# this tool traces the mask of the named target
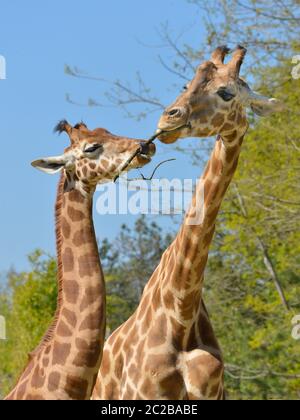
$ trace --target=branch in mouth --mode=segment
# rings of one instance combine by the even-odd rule
[[[191,128],[191,125],[192,124],[188,123],[184,125],[175,129],[169,131],[163,130],[157,130],[157,132],[151,137],[146,141],[145,146],[149,145],[155,141],[159,136],[165,133],[171,133],[175,132],[184,128]],[[135,152],[125,163],[122,167],[121,169],[114,179],[115,183],[119,178],[122,172],[124,172],[129,166],[135,158],[139,155],[144,156],[141,152],[141,147],[135,151]]]

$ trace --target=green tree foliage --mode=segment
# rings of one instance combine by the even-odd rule
[[[7,286],[2,292],[0,296],[0,313],[6,317],[7,341],[0,340],[0,397],[3,397],[13,385],[20,374],[26,363],[29,352],[33,350],[45,332],[51,320],[56,307],[56,263],[54,259],[43,255],[41,251],[37,251],[29,257],[32,269],[28,272],[17,273],[11,272],[8,276]]]

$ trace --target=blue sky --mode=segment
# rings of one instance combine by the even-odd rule
[[[78,107],[66,102],[64,94],[69,93],[77,100],[83,102],[91,95],[100,101],[103,97],[103,86],[94,82],[72,78],[64,74],[64,64],[75,65],[93,75],[99,75],[108,79],[120,79],[134,83],[136,71],[140,71],[144,78],[166,104],[171,102],[178,93],[168,88],[178,80],[159,65],[157,54],[169,58],[172,54],[169,49],[148,47],[162,44],[158,34],[159,25],[167,21],[174,34],[185,31],[182,41],[197,47],[202,41],[201,16],[196,13],[195,7],[184,0],[153,0],[149,2],[137,0],[84,1],[56,0],[45,2],[31,0],[23,1],[1,0],[0,55],[5,56],[7,64],[7,80],[0,80],[0,113],[1,117],[0,134],[2,161],[0,166],[2,186],[2,198],[0,202],[0,272],[8,269],[12,266],[19,270],[27,267],[26,256],[37,247],[54,254],[54,207],[56,188],[58,178],[45,175],[31,168],[30,162],[37,157],[60,154],[67,143],[65,135],[60,138],[53,134],[53,127],[59,119],[66,118],[73,123],[82,119],[91,127],[104,127],[117,134],[141,138],[148,138],[156,128],[159,112],[138,123],[125,117],[121,110],[113,108],[100,108]],[[202,171],[191,166],[189,158],[176,154],[171,147],[159,146],[156,162],[163,157],[178,157],[177,164],[170,164],[160,171],[159,176],[195,178]],[[134,223],[135,216],[100,216],[95,212],[95,224],[98,238],[113,238],[118,232],[121,223]],[[173,225],[167,218],[155,216],[155,220],[160,222],[166,228]]]

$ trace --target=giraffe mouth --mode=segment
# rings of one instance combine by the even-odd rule
[[[137,159],[139,167],[141,167],[148,164],[152,161],[152,157],[150,155],[141,153],[137,156]]]
[[[149,155],[141,153],[139,156],[144,159],[146,159],[150,161],[151,161],[151,157]]]
[[[192,128],[191,122],[188,122],[183,125],[173,130],[177,131],[186,129],[187,129],[191,130]]]
[[[140,151],[138,155],[139,156],[143,158],[151,160],[151,158],[155,155],[156,151],[156,147],[153,143],[141,142],[140,147]]]
[[[177,127],[178,128],[173,128],[169,130],[163,129],[158,129],[157,132],[159,140],[164,143],[167,144],[173,143],[181,137],[188,137],[190,132],[192,128],[192,126],[190,122],[188,122],[184,124]],[[188,130],[188,131],[183,134],[183,130]]]
[[[190,129],[191,131],[192,127],[191,122],[188,122],[184,124],[174,128],[168,129],[170,130],[164,129],[158,129],[157,132],[159,135],[163,135],[174,134],[184,129]]]
[[[140,145],[140,150],[137,156],[138,163],[141,165],[145,165],[151,162],[152,161],[152,157],[154,156],[156,152],[156,148],[155,144],[151,143],[143,142]]]
[[[138,162],[141,166],[141,164],[146,164],[150,163],[152,159],[147,155],[143,154],[139,154],[138,157]]]

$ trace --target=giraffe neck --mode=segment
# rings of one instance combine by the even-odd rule
[[[93,382],[96,378],[83,371],[98,370],[100,365],[105,335],[105,285],[94,228],[92,214],[93,201],[92,194],[83,194],[76,190],[69,192],[63,193],[65,180],[63,175],[59,185],[56,207],[56,224],[58,271],[58,297],[57,324],[54,330],[54,340],[57,335],[60,342],[65,336],[70,346],[70,353],[65,362],[73,372],[76,367],[86,380]],[[87,386],[92,390],[94,383]]]
[[[62,175],[59,186],[56,207],[56,226],[58,273],[58,314],[65,316],[70,311],[77,317],[77,325],[80,321],[84,321],[86,339],[93,339],[103,341],[105,326],[105,284],[94,227],[92,214],[93,204],[93,192],[89,194],[76,190],[69,192],[63,193],[65,181]],[[100,321],[95,325],[96,318]]]
[[[62,175],[58,189],[56,205],[56,228],[58,271],[58,303],[54,321],[38,347],[30,356],[30,360],[17,385],[8,398],[29,399],[39,398],[48,399],[89,399],[93,389],[101,361],[105,334],[105,286],[92,219],[92,194],[83,194],[79,191],[64,192],[65,176]]]
[[[205,171],[197,186],[193,197],[191,206],[176,238],[164,255],[160,264],[154,275],[156,280],[160,287],[163,305],[174,314],[176,319],[180,324],[188,325],[199,316],[199,308],[204,309],[201,304],[202,298],[202,284],[210,246],[213,238],[217,216],[223,199],[237,167],[242,143],[246,130],[242,130],[217,138],[212,154]],[[201,204],[203,205],[201,221],[195,224],[195,214]],[[203,197],[204,188],[204,204],[198,197]]]

